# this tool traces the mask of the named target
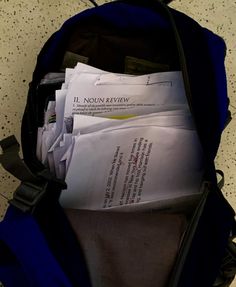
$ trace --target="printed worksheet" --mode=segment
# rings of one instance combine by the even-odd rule
[[[92,116],[97,115],[101,113],[105,113],[121,111],[128,109],[138,109],[146,113],[155,109],[160,110],[160,107],[164,107],[167,105],[187,105],[183,81],[181,72],[167,72],[165,73],[158,73],[140,76],[129,77],[131,76],[112,74],[103,74],[81,73],[72,78],[69,84],[68,89],[65,106],[65,112],[64,116],[67,120],[69,118],[74,114],[84,114]]]
[[[162,200],[181,197],[198,193],[200,188],[203,170],[202,152],[196,131],[192,130],[153,126],[137,127],[116,128],[112,130],[77,136],[72,153],[70,164],[67,171],[66,180],[68,188],[61,193],[60,201],[63,207],[68,208],[99,210],[114,207],[120,208],[123,206],[138,204],[142,210],[142,203],[146,203],[152,201],[159,202]]]

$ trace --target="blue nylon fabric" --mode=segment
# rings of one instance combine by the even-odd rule
[[[127,3],[117,2],[105,4],[96,8],[88,9],[74,16],[69,19],[63,24],[62,28],[68,27],[69,29],[79,22],[90,17],[96,17],[96,19],[100,19],[113,27],[121,30],[125,29],[129,29],[147,32],[155,27],[163,29],[169,28],[170,26],[169,22],[162,16],[157,14],[154,10],[149,7],[146,7],[138,5],[132,5]],[[139,20],[142,19],[142,21]]]
[[[215,76],[216,94],[216,99],[218,102],[218,106],[219,114],[218,112],[220,123],[220,131],[223,132],[225,125],[227,121],[228,101],[227,96],[227,80],[224,62],[225,59],[226,47],[225,43],[222,38],[221,38],[214,34],[210,31],[206,29],[204,29],[204,31],[208,45],[209,51],[210,51],[209,55],[212,61],[212,65],[214,69]]]
[[[217,94],[218,96],[215,73],[215,66],[213,66],[212,61],[211,50],[209,50],[204,29],[198,25],[195,21],[179,12],[174,10],[173,13],[180,36],[182,40],[183,47],[185,54],[192,96],[192,101],[193,113],[200,139],[204,149],[205,155],[207,155],[209,162],[213,162],[217,152],[221,136],[221,130],[220,125],[221,113],[225,114],[226,111],[222,111],[222,107],[218,107],[218,103]],[[227,102],[227,99],[222,100]]]
[[[10,263],[12,264],[1,266],[0,264],[0,279],[4,286],[9,287],[28,287],[29,285],[25,275],[20,265],[15,260]],[[0,255],[1,253],[1,248],[0,250]]]
[[[71,285],[55,259],[51,253],[43,236],[37,224],[31,215],[22,213],[13,207],[9,207],[4,220],[0,225],[0,240],[6,244],[14,255],[16,259],[16,261],[9,265],[4,267],[0,266],[0,280],[4,283],[6,287],[71,287]]]

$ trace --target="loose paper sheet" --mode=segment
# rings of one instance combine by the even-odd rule
[[[193,194],[199,191],[203,169],[202,153],[198,138],[196,131],[171,128],[152,127],[141,127],[118,129],[106,132],[99,132],[91,134],[81,135],[76,138],[71,160],[66,177],[66,181],[68,185],[68,189],[62,193],[60,200],[63,207],[83,209],[92,209],[97,210],[114,207],[119,207],[130,204],[138,204],[142,202],[157,201]]]

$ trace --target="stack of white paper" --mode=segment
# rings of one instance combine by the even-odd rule
[[[105,209],[132,210],[133,207],[142,209],[157,205],[163,200],[182,197],[197,193],[200,187],[203,170],[202,150],[187,103],[181,72],[156,73],[142,76],[135,76],[110,73],[79,63],[74,69],[67,69],[61,90],[56,91],[55,102],[49,102],[45,115],[44,127],[40,127],[38,131],[37,156],[58,178],[65,178],[68,188],[62,192],[60,200],[63,207],[96,210]]]

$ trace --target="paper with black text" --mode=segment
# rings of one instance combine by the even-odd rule
[[[112,74],[99,74],[83,73],[76,76],[70,83],[66,99],[64,117],[68,118],[77,113],[81,114],[92,115],[92,116],[107,112],[113,112],[120,110],[138,108],[144,111],[148,111],[151,108],[159,108],[166,105],[187,105],[183,81],[181,72],[168,72],[164,73],[158,73],[147,75],[131,77],[127,76],[120,76]]]
[[[72,155],[66,176],[67,190],[63,191],[60,198],[60,203],[66,208],[88,209],[99,210],[114,207],[119,207],[130,204],[139,204],[143,202],[165,200],[197,193],[200,187],[203,173],[203,159],[201,146],[196,131],[166,127],[134,127],[114,130],[83,135],[76,137]]]

